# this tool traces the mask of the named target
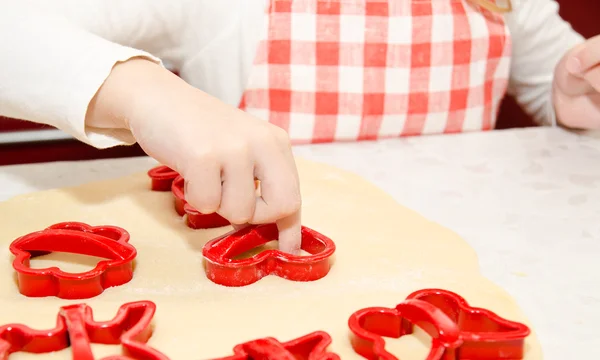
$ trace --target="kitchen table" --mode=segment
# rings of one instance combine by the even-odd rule
[[[483,274],[508,291],[516,300],[531,321],[540,338],[546,359],[600,359],[596,327],[600,321],[600,135],[593,133],[577,134],[554,128],[530,128],[478,133],[396,139],[378,142],[348,143],[302,146],[295,149],[296,154],[308,159],[327,163],[357,173],[385,190],[402,204],[457,232],[477,251]],[[0,167],[0,200],[24,193],[111,178],[149,169],[155,162],[148,158],[120,159],[37,164]]]

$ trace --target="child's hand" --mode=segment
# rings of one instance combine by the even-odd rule
[[[190,204],[203,213],[217,212],[234,224],[253,224],[277,222],[280,232],[279,244],[281,251],[296,252],[300,247],[300,210],[301,200],[298,176],[289,140],[286,133],[281,129],[225,104],[190,86],[182,80],[159,66],[144,60],[131,60],[115,67],[107,80],[91,103],[86,120],[87,125],[92,127],[129,128],[140,145],[148,154],[160,162],[175,169],[186,179],[185,194]],[[261,180],[261,197],[256,198],[254,178]]]
[[[565,126],[577,129],[600,129],[600,36],[596,36],[568,52],[558,65],[555,74],[554,92],[553,94],[555,107],[559,121]]]

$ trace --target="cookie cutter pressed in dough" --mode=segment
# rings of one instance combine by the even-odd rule
[[[174,206],[177,213],[181,216],[187,215],[186,224],[193,229],[201,229],[216,228],[229,225],[231,223],[216,213],[208,214],[201,213],[187,203],[184,196],[184,186],[185,180],[179,173],[166,166],[162,165],[154,168],[148,171],[148,175],[151,179],[151,189],[154,191],[171,191],[174,197]]]
[[[0,326],[0,360],[8,360],[10,354],[17,352],[36,353],[48,353],[62,350],[70,347],[73,360],[94,360],[91,344],[121,344],[124,355],[108,357],[104,360],[170,360],[167,356],[150,347],[146,343],[152,335],[151,323],[157,306],[151,301],[139,301],[125,304],[121,306],[112,320],[103,322],[94,322],[92,309],[87,304],[78,304],[61,307],[57,319],[56,327],[49,330],[35,330],[21,324],[11,324]]]
[[[173,180],[179,176],[178,172],[166,166],[157,166],[148,171],[148,175],[151,179],[151,189],[154,191],[170,191]]]
[[[107,288],[122,285],[130,281],[133,276],[133,261],[137,254],[136,249],[128,243],[130,236],[126,230],[113,226],[91,226],[87,224],[78,222],[64,222],[50,226],[44,230],[31,233],[18,238],[10,244],[10,252],[15,255],[13,267],[17,273],[17,281],[20,293],[30,297],[41,297],[54,296],[65,299],[80,299],[89,298],[99,295]],[[44,255],[53,252],[63,252],[102,257],[108,259],[99,262],[94,269],[81,273],[67,273],[55,267],[40,269],[34,269],[30,267],[30,261],[32,257]]]
[[[291,281],[312,281],[320,279],[327,275],[331,267],[330,258],[335,251],[335,244],[331,239],[313,230],[303,226],[301,230],[301,249],[312,255],[303,256],[288,254],[278,250],[265,250],[247,259],[235,259],[235,257],[278,238],[278,230],[276,224],[267,224],[265,225],[251,226],[230,232],[208,242],[203,248],[203,254],[206,264],[205,268],[207,277],[212,281],[218,284],[232,287],[249,285],[268,275],[275,275]]]
[[[458,360],[462,359],[481,360],[522,359],[524,354],[524,340],[531,332],[526,325],[504,319],[489,310],[470,306],[464,298],[450,291],[437,289],[425,289],[410,294],[405,301],[393,308],[373,307],[360,310],[351,315],[348,322],[352,335],[351,341],[355,352],[368,359],[398,360],[398,358],[385,350],[385,337],[398,338],[412,333],[414,324],[420,327],[432,337],[432,347],[426,360]]]
[[[175,198],[175,209],[180,216],[187,215],[187,225],[193,229],[201,229],[216,228],[230,225],[230,222],[216,213],[206,214],[201,213],[188,204],[185,199],[183,190],[185,181],[183,177],[179,176],[172,182],[172,192]]]
[[[296,339],[283,343],[274,338],[269,337],[255,340],[240,344],[234,347],[234,355],[214,360],[294,360],[298,359],[313,360],[340,360],[340,356],[327,350],[332,341],[330,335],[322,331],[317,331]]]

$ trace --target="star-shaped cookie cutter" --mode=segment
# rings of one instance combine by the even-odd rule
[[[290,341],[282,343],[276,339],[271,337],[259,339],[240,344],[234,347],[234,355],[214,360],[295,360],[299,359],[312,360],[341,360],[337,354],[327,351],[332,341],[330,335],[322,331],[317,331]]]
[[[73,360],[94,360],[91,344],[121,344],[123,355],[107,357],[103,360],[170,360],[167,356],[145,344],[152,335],[152,328],[151,323],[157,306],[151,301],[139,301],[125,304],[120,307],[115,317],[111,321],[99,322],[94,321],[92,309],[87,304],[78,304],[61,307],[58,314],[56,326],[49,330],[35,330],[21,324],[11,324],[0,326],[0,360],[8,360],[10,354],[18,352],[35,353],[39,354],[60,351],[70,347]]]
[[[173,195],[175,211],[181,216],[186,216],[186,222],[189,227],[193,229],[201,229],[216,228],[229,225],[231,223],[216,213],[208,214],[201,213],[188,204],[184,195],[184,188],[185,180],[179,173],[166,166],[162,165],[154,168],[148,171],[148,175],[151,179],[151,189],[154,191],[171,191]]]
[[[399,304],[395,308],[373,307],[360,310],[351,315],[348,322],[352,335],[351,341],[355,352],[368,359],[396,360],[399,358],[386,351],[384,337],[398,338],[405,335],[411,334],[415,325],[420,327],[432,337],[432,347],[426,360],[499,360],[506,359],[514,360],[523,358],[525,338],[530,334],[529,328],[523,324],[507,320],[489,310],[470,306],[462,297],[450,291],[438,289],[425,289],[410,294],[405,301]]]
[[[236,231],[230,232],[210,241],[203,247],[206,275],[212,281],[218,284],[232,287],[249,285],[268,275],[275,275],[291,281],[312,281],[320,279],[327,275],[331,267],[330,258],[335,252],[335,244],[331,239],[313,230],[303,226],[301,230],[301,249],[312,255],[306,256],[293,255],[277,250],[265,250],[249,258],[243,259],[234,259],[239,255],[274,240],[278,240],[278,230],[275,224],[249,226]]]
[[[10,244],[10,252],[15,255],[13,262],[13,267],[17,273],[17,281],[20,293],[29,297],[41,297],[54,296],[65,299],[80,299],[89,298],[99,295],[107,288],[121,285],[130,281],[133,276],[133,262],[137,254],[136,249],[128,243],[130,236],[126,230],[115,226],[91,226],[87,224],[78,222],[63,222],[51,226],[43,230],[31,233],[18,238]],[[47,254],[52,252],[65,252],[100,257],[108,259],[99,262],[94,269],[81,273],[67,273],[56,267],[36,269],[30,267],[30,258]]]

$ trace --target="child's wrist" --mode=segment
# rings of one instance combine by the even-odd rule
[[[107,129],[123,129],[130,130],[132,123],[139,118],[143,118],[148,110],[163,91],[169,91],[175,84],[180,86],[183,81],[158,64],[144,58],[135,58],[115,65],[107,79],[90,102],[86,115],[86,126]]]

